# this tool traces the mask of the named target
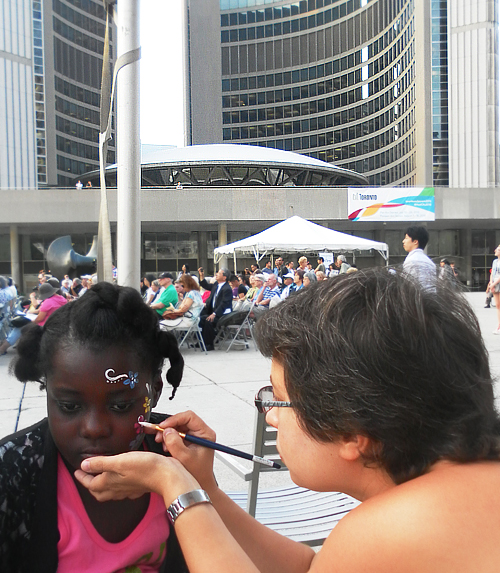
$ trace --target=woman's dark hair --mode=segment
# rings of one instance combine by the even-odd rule
[[[43,388],[46,384],[47,375],[51,370],[55,351],[79,345],[93,352],[99,353],[116,346],[128,347],[138,356],[144,369],[149,371],[154,375],[161,376],[164,359],[169,358],[170,366],[166,376],[168,382],[173,386],[172,399],[182,377],[184,363],[174,335],[160,329],[157,313],[144,303],[139,293],[135,289],[104,282],[100,282],[87,291],[82,297],[59,308],[52,314],[43,326],[32,323],[25,328],[17,347],[17,354],[10,366],[11,372],[22,382],[39,381]]]
[[[294,274],[299,276],[301,281],[303,281],[304,276],[306,273],[307,272],[301,269],[297,269]]]
[[[498,459],[500,450],[500,423],[494,407],[494,396],[487,355],[476,317],[463,296],[440,284],[434,289],[425,289],[404,273],[392,274],[384,269],[371,269],[348,275],[341,275],[334,281],[321,281],[302,290],[262,316],[256,324],[257,345],[265,356],[274,358],[284,367],[285,385],[303,430],[318,441],[328,441],[359,434],[373,439],[373,450],[364,455],[366,463],[375,463],[384,468],[397,484],[424,474],[431,465],[441,459],[463,462],[485,459]]]
[[[241,274],[237,276],[241,279],[241,280],[244,285],[248,288],[250,288],[249,276],[245,274]]]

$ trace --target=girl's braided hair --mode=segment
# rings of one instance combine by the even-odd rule
[[[101,352],[113,346],[122,346],[131,348],[140,359],[143,367],[160,377],[165,357],[169,359],[170,367],[166,375],[167,381],[174,387],[170,399],[173,398],[182,378],[184,362],[174,335],[160,329],[157,313],[145,304],[136,289],[100,282],[87,291],[82,297],[59,308],[50,316],[44,326],[33,324],[26,326],[17,347],[17,355],[11,364],[10,370],[21,382],[38,381],[43,389],[46,385],[47,373],[51,371],[54,354],[57,350],[80,345],[94,352]]]

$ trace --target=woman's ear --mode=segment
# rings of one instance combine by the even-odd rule
[[[360,458],[367,452],[371,450],[373,445],[372,440],[368,437],[361,435],[353,435],[341,438],[340,456],[347,461],[355,461]]]
[[[155,408],[157,404],[162,392],[163,388],[163,382],[161,377],[161,373],[158,374],[153,381],[152,388],[151,404],[151,408]]]

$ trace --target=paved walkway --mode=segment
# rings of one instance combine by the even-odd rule
[[[253,400],[255,393],[260,387],[269,383],[270,362],[252,348],[245,350],[215,351],[205,354],[191,349],[183,351],[186,365],[184,379],[173,401],[168,400],[170,387],[166,388],[156,410],[162,412],[173,413],[189,409],[195,410],[216,432],[219,442],[247,451],[251,450],[255,411]],[[15,350],[10,349],[7,355],[0,358],[0,383],[2,390],[0,394],[0,435],[4,436],[38,421],[46,415],[45,392],[40,391],[37,384],[22,384],[8,374],[8,364]],[[483,293],[468,293],[468,297],[478,317],[490,356],[492,370],[496,376],[500,376],[500,336],[495,336],[491,333],[496,327],[496,309],[483,309],[485,297]],[[219,462],[216,462],[215,472],[221,487],[227,491],[238,491],[246,488],[244,482]],[[262,487],[277,487],[290,483],[286,472],[267,472],[262,475]],[[500,383],[496,382],[497,402],[500,408]]]

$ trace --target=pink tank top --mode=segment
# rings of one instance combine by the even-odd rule
[[[157,573],[165,557],[167,539],[170,531],[169,524],[163,499],[155,493],[151,493],[149,506],[144,517],[132,533],[124,540],[118,543],[111,543],[103,539],[94,527],[87,514],[75,484],[60,455],[58,455],[58,483],[57,487],[58,507],[58,526],[60,537],[58,544],[58,573],[94,573],[98,571],[102,573]]]

